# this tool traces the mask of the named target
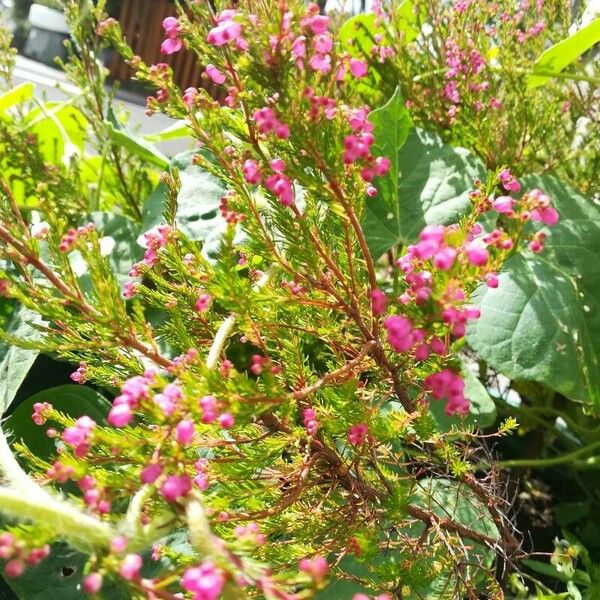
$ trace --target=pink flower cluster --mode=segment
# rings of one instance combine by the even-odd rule
[[[43,425],[46,421],[49,415],[49,413],[53,408],[51,404],[47,402],[40,403],[38,402],[33,405],[32,419],[35,424],[39,426]]]
[[[307,408],[303,410],[303,423],[309,436],[314,436],[319,428],[319,423],[316,416],[316,412],[311,408]]]
[[[21,576],[27,567],[32,567],[36,565],[46,558],[50,553],[50,547],[46,545],[40,548],[27,549],[24,543],[17,538],[14,534],[8,532],[0,534],[0,561],[7,561],[4,567],[5,574],[8,578],[13,579]]]
[[[359,424],[353,425],[349,428],[348,433],[348,440],[350,444],[356,446],[360,446],[364,445],[367,438],[368,432],[368,427],[364,422]]]
[[[375,176],[385,176],[391,168],[391,159],[381,156],[375,158],[371,152],[371,147],[374,143],[373,124],[367,119],[370,110],[366,107],[349,110],[347,114],[348,122],[353,133],[345,136],[343,144],[344,148],[343,157],[343,163],[348,164],[357,163],[361,165],[361,176],[364,181],[370,183]],[[367,193],[371,196],[377,193],[373,186],[369,186]]]
[[[107,420],[113,427],[123,427],[129,424],[133,417],[133,411],[138,407],[140,400],[149,398],[150,389],[155,377],[154,371],[147,371],[144,376],[135,376],[125,381],[121,388],[121,394],[113,400],[113,405],[108,414]]]
[[[223,589],[225,582],[225,575],[222,570],[218,568],[207,558],[197,567],[188,568],[183,575],[181,582],[182,587],[187,591],[192,592],[194,600],[217,600]]]
[[[300,560],[299,565],[300,570],[310,575],[313,580],[317,582],[322,582],[328,572],[329,568],[327,561],[323,556],[318,555],[312,558],[304,558]]]
[[[205,395],[199,401],[199,407],[202,413],[202,422],[206,424],[210,424],[217,421],[222,428],[227,429],[231,428],[235,423],[235,417],[229,412],[223,412],[219,415],[219,405],[216,397],[211,395]]]
[[[91,475],[86,475],[78,480],[77,484],[83,493],[83,500],[86,505],[100,514],[106,514],[110,512],[111,506],[110,502],[105,498],[95,479]]]
[[[246,525],[237,525],[234,530],[234,535],[240,540],[252,543],[254,545],[260,546],[266,543],[267,539],[264,534],[260,532],[258,524],[254,522],[251,522]]]
[[[159,259],[158,251],[167,244],[173,234],[173,229],[169,224],[159,225],[144,233],[143,237],[146,248],[142,261],[133,265],[129,275],[131,277],[138,277],[141,273],[141,266],[151,268],[156,265]]]
[[[59,246],[59,251],[66,253],[70,252],[80,238],[84,238],[95,230],[95,226],[93,223],[89,223],[85,226],[81,226],[76,229],[74,228],[69,229],[65,235],[61,239]]]
[[[282,205],[286,206],[290,206],[294,204],[295,198],[292,181],[284,172],[286,168],[285,162],[280,159],[274,159],[269,163],[272,173],[265,178],[264,183],[265,187],[277,197]],[[242,169],[246,182],[253,185],[261,184],[263,177],[261,169],[257,162],[251,159],[249,159],[244,162]]]
[[[84,362],[80,362],[79,366],[75,372],[71,373],[70,378],[73,381],[77,383],[82,384],[87,380],[87,366]]]
[[[90,440],[92,433],[96,426],[95,421],[88,416],[82,416],[76,420],[75,425],[67,428],[63,431],[62,440],[68,445],[74,448],[74,454],[79,458],[84,457],[88,452],[90,445]]]
[[[237,48],[242,51],[246,51],[249,47],[247,42],[242,36],[242,25],[234,20],[237,11],[230,9],[226,9],[216,16],[216,26],[210,30],[207,36],[207,42],[212,45],[219,47],[229,44],[231,42],[235,42]]]
[[[460,375],[449,369],[444,369],[425,378],[424,383],[425,389],[429,391],[434,399],[447,399],[445,411],[448,415],[465,415],[469,412],[470,404],[469,400],[464,397],[464,381]]]
[[[163,20],[162,25],[167,37],[161,44],[161,52],[164,54],[172,54],[181,50],[183,46],[181,35],[182,30],[181,25],[178,19],[174,17],[168,17]]]
[[[253,112],[253,117],[257,125],[259,131],[263,134],[268,134],[273,133],[280,139],[287,139],[290,135],[290,130],[288,125],[278,119],[276,112],[270,107],[264,107]]]

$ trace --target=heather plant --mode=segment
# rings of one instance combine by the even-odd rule
[[[376,2],[374,14],[357,16],[344,24],[340,35],[353,57],[373,56],[368,84],[360,92],[371,98],[390,93],[399,82],[415,123],[438,132],[450,143],[468,148],[479,156],[490,170],[509,163],[519,176],[531,172],[553,172],[585,193],[597,193],[598,102],[598,64],[592,47],[598,40],[598,24],[592,4],[584,13],[585,5],[555,0],[516,2],[512,0],[493,2],[475,0],[394,2]],[[565,42],[583,18],[584,25],[570,44]],[[561,42],[552,52],[548,47]]]
[[[518,302],[515,286],[539,285],[540,270],[561,311],[575,310],[593,297],[596,266],[562,251],[566,240],[585,246],[597,228],[597,207],[554,177],[518,177],[516,161],[486,165],[466,150],[446,145],[438,135],[415,127],[399,87],[379,104],[366,84],[379,57],[357,57],[313,4],[251,0],[238,9],[189,1],[164,22],[163,53],[195,52],[207,78],[219,88],[218,100],[203,89],[178,89],[167,64],[146,65],[129,47],[116,21],[104,18],[103,7],[69,2],[65,7],[73,32],[73,57],[66,70],[83,94],[67,106],[28,106],[29,87],[0,96],[3,171],[0,189],[0,295],[8,318],[3,338],[13,346],[2,359],[13,388],[23,379],[38,351],[75,364],[70,384],[34,394],[7,417],[0,440],[0,510],[7,519],[0,541],[5,574],[24,598],[27,578],[67,555],[82,593],[95,597],[174,598],[452,598],[503,597],[504,576],[525,555],[491,446],[518,426],[511,414],[500,423],[486,386],[487,363],[513,377],[502,357],[513,316],[499,318],[493,306],[508,307],[503,288]],[[156,139],[184,134],[194,139],[194,148],[168,161],[148,140],[130,132],[112,108],[98,56],[106,44],[116,49],[152,91],[147,114],[161,112],[182,122]],[[529,385],[541,384],[597,410],[594,316],[583,315],[563,341],[540,316],[535,344],[548,343],[553,366],[566,362],[554,344],[563,342],[582,365],[565,364],[553,382],[542,359],[528,368]],[[557,544],[555,562],[564,568],[581,549],[573,539],[566,550]],[[17,389],[5,388],[3,403],[8,408]],[[512,310],[519,318],[531,305]]]

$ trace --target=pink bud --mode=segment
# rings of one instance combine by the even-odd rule
[[[139,476],[143,484],[153,484],[158,478],[162,472],[162,466],[157,463],[153,463],[155,464],[150,464],[145,467],[144,468]]]
[[[224,412],[219,416],[218,421],[221,426],[225,429],[228,429],[234,426],[235,420],[234,416],[229,412]]]
[[[205,293],[200,295],[194,307],[197,312],[206,312],[209,308],[212,299],[211,294]]]
[[[176,438],[177,442],[181,445],[186,446],[190,444],[194,436],[195,431],[194,424],[191,420],[186,419],[179,422],[176,427]]]
[[[23,561],[19,559],[13,559],[8,562],[5,566],[5,573],[7,577],[12,579],[15,578],[20,577],[23,573],[25,569],[25,565]]]
[[[91,573],[84,578],[82,587],[85,593],[90,594],[94,594],[100,591],[103,581],[103,576],[99,573],[95,572]]]
[[[130,407],[126,404],[118,404],[120,405],[113,406],[109,412],[107,419],[110,424],[115,427],[123,427],[129,424],[133,417]]]
[[[469,263],[474,266],[483,266],[487,264],[489,258],[489,254],[488,249],[476,243],[471,243],[466,246],[465,250]]]
[[[141,556],[137,554],[127,554],[121,564],[119,571],[120,575],[126,580],[132,580],[138,576],[142,566],[143,562]]]

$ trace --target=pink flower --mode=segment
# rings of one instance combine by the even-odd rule
[[[209,424],[213,422],[217,419],[217,400],[214,396],[210,395],[206,395],[199,400],[199,406],[202,413],[202,423]]]
[[[449,270],[453,266],[457,253],[456,249],[446,246],[437,251],[433,258],[433,263],[436,268],[440,270],[445,271]]]
[[[210,30],[207,36],[207,41],[208,43],[219,47],[228,44],[229,42],[238,40],[241,36],[242,32],[242,27],[240,23],[228,19],[219,22],[217,26]]]
[[[350,427],[348,433],[348,439],[349,443],[356,446],[360,446],[364,445],[368,431],[368,427],[365,423],[361,423]]]
[[[234,416],[229,412],[224,412],[219,416],[218,421],[221,427],[225,429],[228,429],[234,426],[235,420]]]
[[[265,182],[265,186],[278,197],[282,205],[287,206],[293,205],[295,199],[291,180],[285,175],[278,173],[268,176]]]
[[[492,203],[493,208],[499,213],[504,214],[511,214],[513,211],[513,206],[515,201],[512,197],[508,196],[500,196],[493,200]]]
[[[259,184],[261,182],[262,176],[261,178],[260,168],[257,162],[253,160],[249,159],[244,162],[242,169],[246,182],[253,185]]]
[[[127,538],[122,535],[118,535],[111,540],[110,547],[111,552],[118,554],[122,553],[126,549],[128,542]]]
[[[531,217],[532,221],[540,222],[540,221],[549,226],[555,225],[559,222],[560,218],[558,211],[554,207],[548,206],[544,207],[540,206],[531,210]]]
[[[33,406],[33,410],[32,419],[36,425],[42,426],[46,421],[48,411],[52,410],[52,405],[46,401],[42,403],[35,403]]]
[[[325,33],[327,30],[329,22],[329,17],[320,15],[316,15],[312,16],[306,17],[301,20],[302,27],[310,29],[313,33],[317,35]]]
[[[361,78],[367,75],[368,69],[368,64],[364,61],[354,58],[350,58],[350,71],[355,78]]]
[[[298,36],[294,41],[291,46],[291,52],[293,57],[298,60],[304,58],[306,54],[306,36]]]
[[[198,312],[206,312],[209,308],[212,298],[210,294],[206,293],[200,295],[197,301],[194,306],[194,309]]]
[[[130,581],[138,576],[142,566],[143,562],[141,556],[137,554],[129,554],[124,557],[119,570],[120,575],[126,580]]]
[[[190,87],[185,90],[183,97],[183,101],[185,105],[188,109],[192,108],[198,95],[198,91],[195,87]]]
[[[385,293],[379,289],[371,290],[371,302],[373,314],[380,315],[384,313],[386,309],[387,302],[387,298]]]
[[[310,59],[309,63],[313,70],[323,72],[321,73],[326,73],[331,70],[331,56],[328,54],[315,54]]]
[[[425,389],[430,391],[434,399],[440,399],[447,398],[447,402],[445,412],[449,415],[453,415],[457,414],[464,415],[468,413],[470,407],[470,403],[464,396],[464,382],[460,375],[448,369],[429,375],[424,381],[424,385]]]
[[[205,69],[206,73],[214,83],[219,84],[223,84],[226,80],[226,75],[220,71],[217,67],[212,64],[208,64]]]
[[[311,407],[303,410],[303,423],[309,436],[315,435],[319,427],[319,423],[317,419],[315,411]]]
[[[195,433],[195,429],[194,424],[190,419],[186,419],[179,422],[176,427],[176,439],[177,443],[183,446],[189,445],[193,439]]]
[[[158,478],[162,472],[162,466],[157,463],[147,465],[141,472],[140,477],[142,483],[147,484],[153,484]]]
[[[375,159],[374,167],[374,171],[375,175],[380,176],[385,176],[389,171],[391,167],[391,161],[388,157],[380,156]]]
[[[491,288],[497,288],[499,285],[499,279],[496,273],[487,273],[485,277],[487,286]]]
[[[316,52],[322,54],[327,54],[331,52],[333,48],[333,39],[329,33],[324,33],[315,37],[313,41],[313,46]]]
[[[517,193],[521,190],[521,186],[517,179],[514,177],[509,169],[505,169],[500,172],[498,177],[504,189],[508,191]]]
[[[476,266],[483,266],[487,264],[489,258],[489,254],[488,249],[476,243],[470,243],[465,246],[465,251],[468,260],[471,265]]]
[[[211,561],[207,559],[198,567],[188,568],[183,575],[181,582],[182,587],[186,590],[194,593],[194,600],[217,600],[221,593],[225,582],[225,577],[223,571],[215,567]]]
[[[161,47],[161,53],[169,55],[178,52],[183,48],[183,41],[179,38],[168,38],[162,42]]]
[[[174,17],[168,17],[163,20],[162,26],[164,30],[168,37],[176,37],[180,35],[181,31],[181,27],[180,23],[178,19]]]
[[[173,475],[167,477],[161,486],[160,491],[164,498],[169,502],[175,502],[180,498],[185,496],[191,491],[191,481],[189,476],[185,475],[178,476]]]
[[[95,594],[99,592],[102,587],[103,579],[102,574],[95,572],[91,573],[84,578],[82,585],[84,592],[88,594]]]
[[[322,581],[327,574],[329,567],[325,558],[319,555],[318,555],[311,559],[307,558],[301,559],[299,563],[299,569],[304,572],[308,573],[314,580],[318,582]]]
[[[388,333],[388,342],[393,349],[398,352],[404,352],[410,349],[414,343],[413,331],[412,324],[408,318],[400,315],[395,315],[385,318],[382,324]]]
[[[19,559],[13,559],[6,563],[5,568],[5,573],[7,577],[13,579],[21,576],[25,569],[25,565],[23,561]]]
[[[132,412],[128,404],[118,404],[120,405],[113,406],[109,412],[107,419],[110,424],[115,427],[123,427],[129,424],[133,417]]]

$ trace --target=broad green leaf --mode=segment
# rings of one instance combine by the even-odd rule
[[[105,239],[101,239],[101,248],[105,251],[114,273],[119,281],[127,279],[133,263],[139,261],[144,251],[137,242],[139,234],[139,225],[128,219],[115,213],[96,212],[91,214],[91,219],[99,233]]]
[[[415,128],[406,136],[409,121],[408,114],[401,111],[397,100],[391,99],[394,104],[385,106],[373,112],[371,118],[375,126],[374,154],[388,156],[392,161],[392,167],[386,177],[375,178],[375,184],[379,192],[376,197],[367,199],[365,213],[363,217],[363,228],[373,256],[378,257],[394,246],[413,242],[426,224],[451,224],[470,208],[469,194],[475,179],[484,177],[485,169],[482,163],[463,148],[454,148],[443,143],[438,135]]]
[[[396,16],[397,22],[395,28],[403,34],[402,42],[405,44],[412,42],[417,38],[420,32],[417,16],[415,10],[414,0],[403,0],[398,7],[396,11]],[[420,9],[424,15],[425,13],[425,9],[422,5]]]
[[[45,435],[46,427],[35,425],[32,420],[33,407],[35,403],[49,402],[58,410],[69,416],[77,418],[86,414],[99,423],[103,423],[110,407],[110,403],[103,395],[87,386],[74,384],[65,384],[36,393],[22,402],[6,420],[3,427],[6,432],[11,435],[11,441],[20,441],[32,451],[38,458],[48,458],[56,453],[55,440]]]
[[[20,84],[0,95],[0,113],[14,106],[22,103],[32,98],[35,88],[34,84],[30,82],[25,82]]]
[[[177,168],[181,182],[181,186],[178,196],[176,219],[177,227],[188,237],[192,240],[204,242],[205,246],[212,246],[218,243],[226,224],[219,211],[220,200],[226,192],[226,188],[220,180],[193,163],[193,156],[198,152],[185,152],[175,157],[171,162],[171,166]],[[143,209],[143,218],[142,227],[144,231],[164,222],[163,214],[165,210],[167,201],[167,187],[161,183],[147,200]]]
[[[485,506],[467,486],[445,479],[426,478],[420,481],[413,502],[433,512],[441,518],[449,518],[480,533],[496,538],[500,535]],[[429,600],[452,600],[456,597],[452,591],[456,582],[455,575],[452,569],[432,576],[431,580],[425,585],[412,591],[408,599],[415,600],[425,597]],[[481,574],[474,565],[481,564],[488,567],[492,565],[495,557],[494,551],[483,545],[474,543],[469,552],[472,562],[464,567],[470,572],[464,578],[473,582],[478,580]],[[410,535],[415,535],[412,527]],[[423,525],[419,523],[418,527],[422,529]],[[448,586],[448,581],[454,582]]]
[[[355,56],[359,55],[370,56],[370,53],[375,43],[374,36],[378,33],[384,33],[383,27],[377,28],[375,15],[372,13],[362,13],[354,16],[346,20],[340,29],[338,37],[345,49]]]
[[[11,345],[4,339],[0,339],[0,416],[7,410],[39,353],[38,350],[26,349]],[[40,332],[29,323],[41,323],[40,316],[20,306],[10,317],[4,331],[7,335],[31,341],[40,339]]]
[[[497,290],[481,286],[474,299],[481,309],[481,318],[470,325],[467,334],[468,343],[494,368],[512,379],[532,380],[546,385],[572,399],[592,404],[600,409],[600,260],[600,208],[597,203],[584,197],[552,176],[527,176],[522,182],[526,189],[539,188],[546,192],[561,215],[561,220],[555,227],[547,228],[548,236],[544,253],[534,254],[527,250],[514,255],[506,262]]]
[[[471,404],[470,410],[464,419],[458,416],[449,416],[444,413],[445,403],[433,399],[430,404],[430,410],[433,414],[441,430],[446,431],[450,429],[452,425],[474,425],[480,428],[484,428],[492,426],[496,419],[496,405],[484,386],[464,361],[462,367],[462,372],[465,383],[465,397],[469,399]]]
[[[64,543],[56,543],[51,546],[51,552],[48,558],[42,561],[38,565],[26,569],[23,575],[18,578],[6,581],[21,600],[46,600],[50,599],[63,600],[83,600],[88,597],[81,589],[81,585],[84,575],[83,570],[88,559],[87,556],[71,548]],[[124,587],[107,578],[103,584],[102,593],[102,598],[106,600],[128,600],[131,596]]]
[[[25,120],[29,131],[37,136],[38,143],[45,158],[51,162],[58,163],[69,158],[72,153],[82,154],[87,137],[87,131],[88,123],[81,111],[68,102],[47,102],[35,108],[28,113]]]
[[[111,141],[118,146],[123,148],[130,153],[155,166],[164,171],[169,165],[169,159],[161,153],[158,149],[143,138],[137,136],[127,128],[121,124],[114,114],[113,110],[109,110],[108,118],[105,122],[109,128]]]
[[[528,79],[527,88],[532,89],[544,85],[552,76],[561,72],[568,66],[574,62],[584,53],[600,41],[600,16],[567,38],[545,50],[535,62],[532,73]]]
[[[181,119],[162,131],[150,134],[145,134],[143,137],[144,140],[155,143],[167,141],[184,137],[191,137],[191,131],[190,122]]]
[[[466,486],[446,479],[425,478],[419,482],[411,501],[443,518],[449,518],[478,532],[495,538],[499,535],[497,529],[484,505]],[[348,600],[356,593],[360,592],[372,595],[381,592],[380,577],[384,583],[389,581],[389,573],[398,571],[397,563],[406,557],[390,551],[385,553],[378,553],[374,558],[358,561],[352,557],[345,557],[339,565],[341,571],[351,576],[359,577],[366,582],[368,589],[356,582],[338,577],[333,579],[329,585],[314,597],[319,600]],[[414,560],[411,566],[414,581],[403,581],[404,586],[409,582],[410,593],[402,596],[407,600],[454,600],[455,576],[452,570],[439,571],[440,563],[435,564],[435,555],[418,561]],[[478,582],[480,574],[473,565],[480,563],[488,567],[493,563],[495,555],[493,551],[479,544],[473,544],[469,551],[473,559],[471,565],[464,565],[470,571],[469,580]],[[424,526],[421,522],[402,528],[400,532],[416,539],[422,534]]]

